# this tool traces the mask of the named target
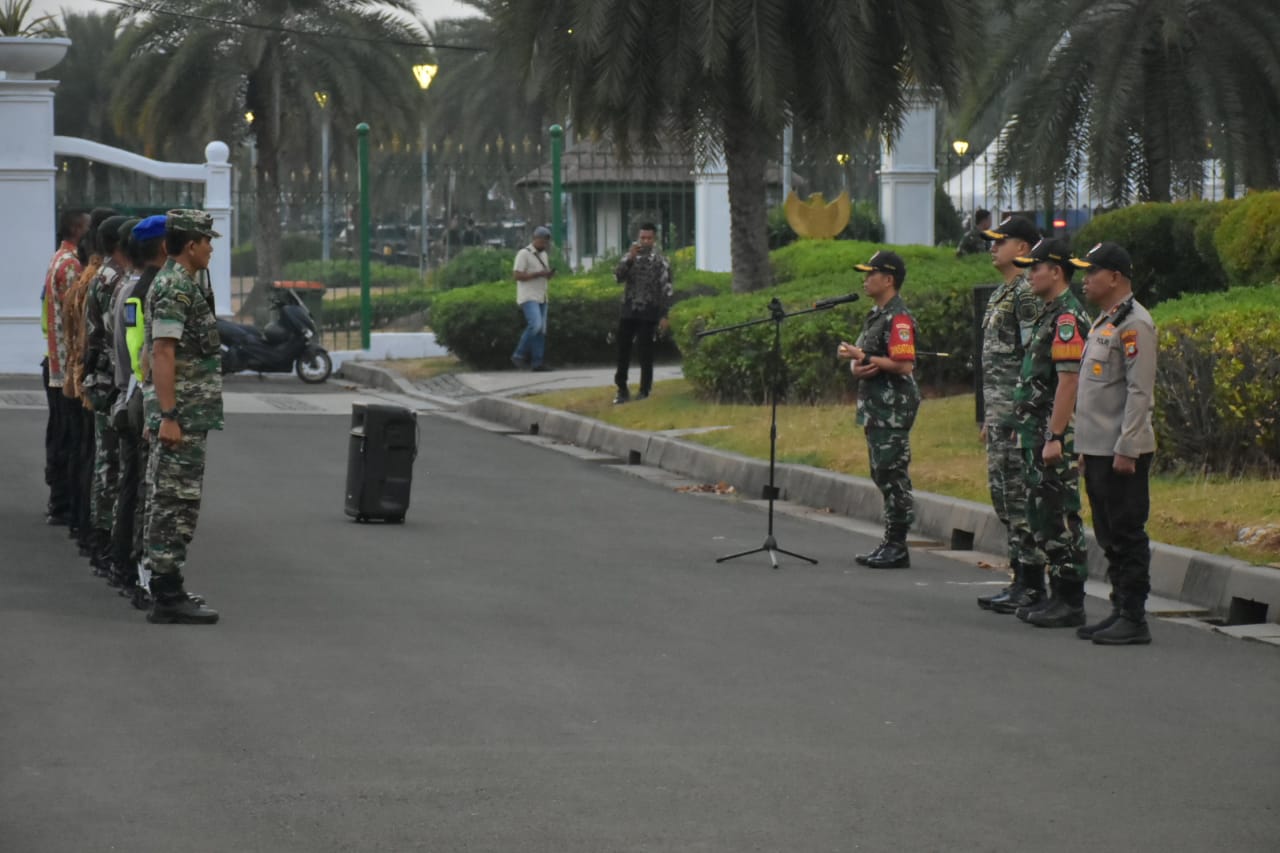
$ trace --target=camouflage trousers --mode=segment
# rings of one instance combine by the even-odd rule
[[[153,436],[147,475],[147,503],[143,534],[145,562],[153,577],[168,576],[180,584],[187,554],[187,548],[194,535],[200,507],[207,446],[207,432],[187,432],[177,446],[167,447]]]
[[[993,509],[1007,530],[1008,554],[1012,564],[1020,563],[1029,567],[1044,566],[1046,562],[1043,552],[1038,549],[1028,550],[1025,544],[1029,540],[1030,530],[1027,519],[1026,501],[1027,489],[1024,466],[1023,450],[1019,447],[1016,433],[1010,428],[988,425],[986,436],[988,483]]]
[[[119,464],[119,451],[116,431],[111,425],[110,415],[102,413],[94,413],[95,451],[93,477],[91,487],[91,525],[94,530],[110,533],[113,527],[114,514],[118,492]]]
[[[1023,449],[1026,478],[1026,498],[1029,535],[1024,539],[1023,550],[1038,549],[1043,552],[1052,577],[1083,582],[1087,578],[1086,547],[1080,515],[1079,472],[1075,456],[1069,441],[1062,460],[1047,466],[1041,459],[1043,445],[1037,441],[1033,447]]]
[[[908,472],[911,455],[909,439],[909,430],[869,427],[865,429],[871,477],[883,496],[886,531],[898,528],[904,533],[914,521],[914,505],[911,482]]]

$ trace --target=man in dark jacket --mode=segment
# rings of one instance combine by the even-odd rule
[[[673,279],[670,262],[655,248],[656,226],[650,222],[640,225],[637,240],[615,269],[615,278],[624,288],[618,332],[618,361],[615,379],[617,394],[613,402],[618,405],[629,401],[628,376],[633,338],[637,344],[641,373],[638,401],[647,398],[652,388],[654,339],[657,331],[665,331],[668,325],[667,314],[673,292]]]

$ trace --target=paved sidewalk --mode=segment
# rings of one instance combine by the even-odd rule
[[[444,375],[413,384],[426,393],[464,400],[485,396],[513,397],[579,388],[599,387],[609,389],[613,387],[614,367],[573,367],[541,372],[515,370],[471,372]],[[654,382],[682,378],[681,365],[657,365],[654,372]],[[634,394],[638,381],[638,370],[632,369],[630,384]],[[394,364],[383,363],[378,366],[394,372]]]

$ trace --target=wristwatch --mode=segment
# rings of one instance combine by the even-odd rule
[[[1061,443],[1065,441],[1065,433],[1053,433],[1050,428],[1046,428],[1044,435],[1046,443],[1055,441]]]
[[[178,416],[178,409],[176,407],[166,410],[162,410],[160,413],[160,417],[165,420],[176,421]]]

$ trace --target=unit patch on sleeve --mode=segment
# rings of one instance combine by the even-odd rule
[[[1122,332],[1121,339],[1126,357],[1133,358],[1138,354],[1138,331],[1135,329],[1130,329]]]
[[[914,325],[909,315],[901,314],[894,317],[891,323],[889,346],[889,359],[897,361],[914,361],[916,354],[914,335]]]
[[[1075,315],[1068,313],[1063,313],[1055,320],[1056,332],[1051,351],[1051,355],[1054,362],[1079,361],[1083,354],[1084,344]]]

